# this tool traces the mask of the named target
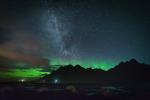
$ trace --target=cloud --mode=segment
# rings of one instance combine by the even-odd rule
[[[19,53],[4,49],[0,49],[0,56],[6,58],[11,59],[9,60],[19,61],[34,65],[47,65],[45,66],[49,65],[49,61],[45,59],[39,58],[35,56],[26,55]]]
[[[32,32],[30,31],[26,31],[22,29],[18,29],[18,31],[16,28],[10,29],[12,28],[3,29],[5,28],[0,28],[1,35],[0,40],[1,40],[0,43],[0,56],[13,60],[18,61],[20,61],[35,65],[48,65],[49,63],[49,61],[45,59],[43,59],[41,55],[42,55],[42,52],[45,52],[43,51],[47,49],[43,47],[41,42],[36,38],[36,36],[34,37]]]

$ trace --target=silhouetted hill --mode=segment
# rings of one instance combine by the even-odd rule
[[[120,64],[113,68],[108,71],[107,74],[108,79],[114,81],[112,82],[117,83],[123,84],[125,83],[131,85],[131,84],[134,85],[146,83],[150,83],[150,66],[146,64],[142,63],[142,64],[136,61],[135,59],[131,59],[130,61],[120,63]]]
[[[49,81],[50,80],[53,82],[54,79],[56,78],[61,80],[61,82],[66,83],[84,83],[82,82],[88,83],[95,82],[93,81],[98,80],[98,77],[97,76],[101,75],[101,76],[106,72],[100,69],[90,69],[92,68],[85,69],[79,65],[74,66],[70,65],[66,66],[63,66],[61,67],[57,70],[51,73],[51,75],[48,75],[43,78]]]
[[[103,85],[124,85],[122,86],[142,85],[149,84],[150,82],[150,67],[149,65],[137,62],[135,59],[131,59],[131,60],[126,62],[122,62],[118,65],[111,69],[107,71],[104,71],[100,69],[90,69],[92,68],[85,69],[79,65],[74,66],[70,65],[61,67],[57,70],[53,72],[52,73],[52,74],[45,77],[42,79],[51,80],[52,83],[54,79],[57,78],[63,83],[99,83]]]

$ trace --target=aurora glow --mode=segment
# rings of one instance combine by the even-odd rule
[[[89,60],[84,61],[80,60],[70,60],[58,59],[54,59],[52,60],[51,61],[51,65],[69,65],[70,64],[74,66],[78,64],[82,66],[84,68],[91,68],[96,69],[109,70],[111,68],[112,68],[120,62],[109,60],[104,60],[106,61],[98,60],[100,61],[95,60],[91,60],[87,61]]]
[[[8,2],[7,0],[3,0],[0,4],[0,6],[4,9],[0,9],[1,14],[0,19],[0,56],[10,59],[10,62],[14,60],[21,61],[31,64],[35,64],[35,66],[30,66],[19,63],[16,64],[16,66],[12,66],[6,58],[6,66],[0,66],[0,75],[4,77],[33,78],[41,77],[50,72],[43,72],[43,69],[39,69],[36,65],[44,64],[45,68],[49,66],[49,69],[57,69],[62,65],[66,65],[70,64],[74,66],[78,64],[85,68],[96,68],[100,69],[107,70],[113,67],[122,61],[126,61],[130,59],[134,58],[139,61],[145,63],[150,64],[150,38],[150,28],[149,30],[150,23],[149,14],[150,6],[148,5],[142,4],[138,2],[134,2],[126,0],[114,2],[103,1],[99,0],[66,0],[55,0],[11,0]],[[9,70],[4,72],[3,73],[3,69]],[[58,67],[56,68],[50,68],[52,67]]]
[[[16,79],[34,79],[43,77],[45,75],[50,74],[50,72],[45,72],[41,71],[44,69],[39,68],[35,68],[25,69],[21,69],[17,68],[19,69],[11,69],[7,71],[3,72],[0,72],[0,77],[5,79],[9,78]]]

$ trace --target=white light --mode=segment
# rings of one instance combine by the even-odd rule
[[[22,80],[18,80],[21,82],[25,82],[25,79],[20,79]]]
[[[58,83],[58,79],[55,79],[54,82],[56,85]]]

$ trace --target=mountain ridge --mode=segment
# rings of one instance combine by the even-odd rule
[[[47,80],[51,80],[52,83],[54,78],[55,79],[56,77],[62,81],[60,82],[67,83],[98,83],[108,85],[118,84],[119,85],[135,85],[146,84],[150,83],[150,65],[144,64],[145,63],[140,63],[134,59],[132,59],[126,62],[122,62],[113,68],[107,71],[104,71],[100,69],[90,69],[92,68],[85,69],[81,67],[83,66],[78,65],[73,67],[72,65],[65,66],[61,67],[57,70],[55,71],[50,75],[45,76],[43,79]]]

